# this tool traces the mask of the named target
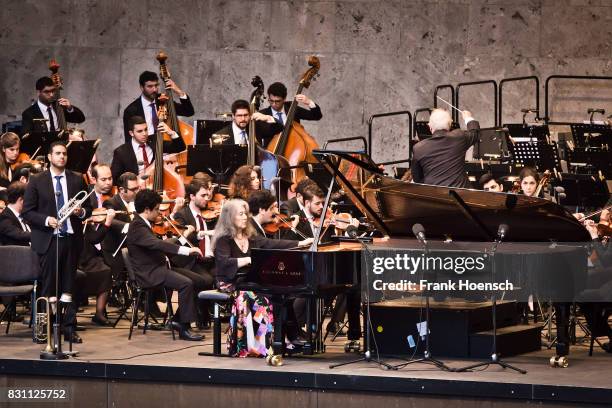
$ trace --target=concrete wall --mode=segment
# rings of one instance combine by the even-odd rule
[[[285,82],[292,94],[302,73],[307,69],[307,56],[313,53],[321,57],[321,76],[306,93],[322,106],[324,117],[319,123],[308,123],[307,128],[322,143],[330,138],[367,135],[367,118],[374,113],[431,106],[434,87],[439,84],[537,74],[543,80],[550,74],[610,75],[612,66],[612,0],[420,1],[351,1],[209,0],[1,0],[0,15],[0,121],[17,117],[35,96],[34,81],[46,73],[49,58],[57,58],[65,81],[65,95],[86,112],[85,128],[89,136],[103,138],[100,157],[109,161],[112,149],[122,142],[121,117],[124,107],[139,94],[137,75],[145,69],[158,71],[155,53],[163,48],[169,55],[168,65],[175,80],[192,96],[197,118],[211,119],[216,111],[227,111],[232,100],[251,94],[250,79],[258,73],[266,84],[279,80]],[[582,120],[591,105],[612,111],[612,85],[585,86],[584,82],[574,81],[555,89],[554,120]],[[405,120],[381,120],[375,127],[374,157],[382,161],[407,157]],[[486,125],[493,125],[492,92],[485,86],[462,91],[461,106],[471,110]],[[519,109],[533,104],[533,95],[526,84],[508,85],[504,103],[506,120],[519,120]]]

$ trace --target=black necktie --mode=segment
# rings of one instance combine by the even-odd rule
[[[47,110],[49,118],[49,128],[50,132],[55,132],[55,125],[53,117],[52,110],[51,106],[48,106]]]

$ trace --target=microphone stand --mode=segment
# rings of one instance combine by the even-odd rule
[[[455,369],[452,371],[459,372],[465,372],[481,367],[487,367],[492,364],[496,364],[504,368],[508,368],[516,371],[522,374],[526,374],[527,371],[513,366],[501,360],[497,352],[497,332],[496,309],[497,297],[495,292],[493,289],[491,294],[492,308],[493,339],[491,359],[489,361],[485,361],[478,363]],[[502,241],[505,235],[500,231],[496,239],[490,252],[491,266],[491,283],[495,283],[495,256],[498,246]]]
[[[444,371],[453,371],[452,369],[441,361],[433,358],[430,349],[430,334],[429,330],[430,324],[430,311],[429,292],[426,288],[424,292],[425,300],[425,318],[426,326],[425,337],[426,335],[425,344],[425,350],[422,357],[418,359],[406,361],[406,362],[395,366],[396,369],[400,369],[410,364],[419,363],[431,364]],[[422,243],[426,257],[429,253],[429,248],[425,239],[417,235],[418,240]]]
[[[366,274],[365,272],[366,280],[365,301],[366,307],[364,319],[365,327],[365,341],[363,357],[346,362],[330,365],[329,368],[332,369],[337,367],[344,366],[360,362],[374,362],[381,368],[387,370],[397,370],[397,368],[379,359],[377,352],[376,358],[372,358],[372,355],[370,346],[371,334],[373,329],[370,318],[369,283],[369,274],[367,270],[367,256],[371,255],[371,251],[365,241],[365,239],[358,238],[355,233],[353,237],[361,244],[364,249],[364,254],[366,257]]]

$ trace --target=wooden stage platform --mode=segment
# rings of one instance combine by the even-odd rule
[[[553,352],[544,348],[540,351],[507,359],[511,363],[529,371],[525,376],[493,365],[482,371],[465,373],[442,372],[428,365],[417,364],[395,371],[378,369],[376,364],[363,362],[334,369],[329,369],[329,364],[357,358],[357,354],[345,354],[343,348],[345,337],[327,343],[327,353],[312,357],[286,358],[284,367],[269,367],[263,359],[251,358],[242,359],[197,356],[199,351],[212,351],[212,332],[207,329],[205,341],[200,343],[173,341],[169,331],[135,332],[131,341],[127,341],[128,325],[125,320],[115,329],[90,326],[86,318],[79,319],[88,329],[80,333],[85,342],[74,347],[80,351],[79,357],[59,362],[39,360],[38,356],[42,346],[32,343],[27,326],[13,322],[9,335],[4,334],[4,325],[0,329],[0,388],[47,388],[68,387],[71,392],[70,401],[39,404],[45,407],[172,407],[187,406],[210,407],[347,407],[515,407],[535,404],[548,407],[612,407],[612,356],[597,348],[593,356],[589,358],[587,345],[572,346],[569,368],[563,369],[549,367],[548,361]],[[0,398],[0,407],[32,407],[38,404],[20,402],[8,403]],[[469,361],[445,360],[452,367],[461,367]],[[396,358],[386,362],[401,363]]]

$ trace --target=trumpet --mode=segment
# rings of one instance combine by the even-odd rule
[[[88,193],[83,190],[78,193],[63,206],[58,212],[58,224],[61,224],[69,218],[76,208],[79,208],[89,197],[95,190],[93,189]]]
[[[51,308],[56,306],[56,298],[51,299],[44,297],[39,297],[36,301],[36,305],[37,313],[35,314],[34,331],[34,337],[36,341],[42,343],[46,341],[47,345],[44,351],[50,353],[54,351],[53,342],[53,338],[51,332]],[[42,303],[45,307],[45,312],[38,312]]]

